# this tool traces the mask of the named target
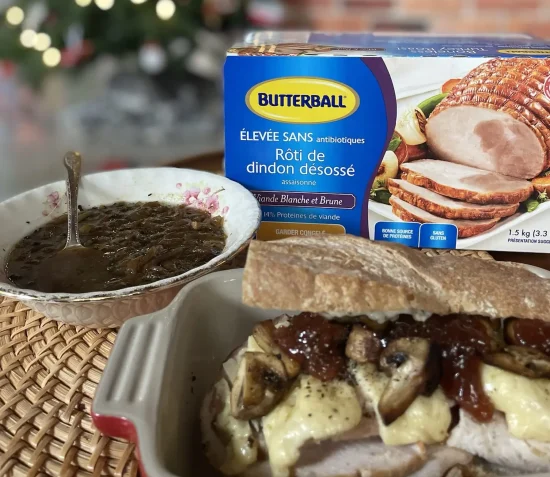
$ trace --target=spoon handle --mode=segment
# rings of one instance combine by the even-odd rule
[[[81,171],[81,155],[77,152],[68,152],[64,157],[64,164],[67,170],[67,197],[68,219],[68,226],[66,247],[80,245],[78,226],[78,193]]]

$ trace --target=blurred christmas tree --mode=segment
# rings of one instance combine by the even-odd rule
[[[222,68],[227,48],[248,26],[274,27],[284,17],[281,0],[0,0],[0,76],[4,70],[12,79],[16,74],[19,97],[28,98],[24,104],[19,101],[19,124],[13,131],[30,130],[20,124],[41,124],[41,144],[48,140],[61,150],[76,148],[84,151],[88,158],[117,158],[116,164],[132,163],[149,164],[188,154],[223,147]]]
[[[245,23],[244,1],[238,0],[20,0],[16,2],[0,1],[0,11],[4,10],[4,18],[0,28],[0,60],[9,61],[14,64],[20,76],[29,84],[38,87],[49,72],[62,70],[76,73],[84,66],[105,55],[113,56],[121,60],[133,59],[140,70],[158,81],[185,81],[203,71],[208,75],[210,49],[220,50],[220,45],[215,45],[219,34],[241,26]]]

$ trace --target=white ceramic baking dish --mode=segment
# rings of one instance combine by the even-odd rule
[[[279,316],[280,311],[268,311],[250,308],[241,303],[242,270],[229,270],[205,276],[187,285],[167,308],[152,314],[130,320],[121,329],[96,394],[92,410],[93,420],[98,429],[108,436],[126,439],[135,443],[143,477],[209,477],[217,475],[210,467],[203,456],[198,419],[201,400],[217,378],[222,363],[229,353],[244,342],[249,335],[254,323]],[[550,279],[550,273],[537,267],[528,267],[535,273]],[[541,475],[521,477],[545,477]]]

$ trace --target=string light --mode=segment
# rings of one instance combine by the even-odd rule
[[[89,6],[92,2],[92,0],[75,0],[75,2],[78,6],[82,7],[86,7]]]
[[[51,45],[51,39],[49,35],[45,33],[38,33],[36,36],[34,43],[34,48],[39,51],[44,51],[48,49]]]
[[[175,14],[176,6],[173,0],[159,0],[156,5],[156,12],[158,17],[163,20],[168,20]]]
[[[146,2],[148,0],[132,0],[130,1],[134,4],[142,4]]]
[[[21,24],[23,21],[25,16],[24,12],[20,7],[16,6],[11,6],[6,12],[6,21],[12,25],[16,26],[17,25]]]
[[[37,36],[35,31],[28,29],[22,31],[20,35],[20,41],[23,46],[28,48],[32,48],[34,45],[36,40],[36,36]]]
[[[96,6],[102,10],[108,10],[112,8],[115,0],[95,0],[95,4],[98,5]]]
[[[45,65],[49,67],[54,67],[58,65],[60,63],[61,59],[61,55],[60,51],[56,48],[50,47],[52,48],[49,48],[43,53],[42,58]]]

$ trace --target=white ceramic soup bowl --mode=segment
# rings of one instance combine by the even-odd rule
[[[213,215],[223,215],[227,240],[224,252],[205,264],[179,275],[148,284],[112,291],[76,294],[62,293],[46,293],[16,287],[6,278],[5,265],[9,252],[20,239],[54,218],[66,213],[66,186],[64,181],[55,182],[24,193],[0,203],[0,294],[19,300],[31,308],[53,319],[76,325],[99,328],[120,326],[124,321],[135,316],[151,313],[167,306],[185,283],[214,270],[233,257],[247,245],[258,227],[260,219],[260,208],[252,194],[239,184],[222,176],[200,171],[171,168],[145,168],[98,173],[82,177],[79,193],[79,205],[86,209],[94,206],[111,204],[120,201],[132,202],[153,201],[176,204],[185,204],[207,210]]]

